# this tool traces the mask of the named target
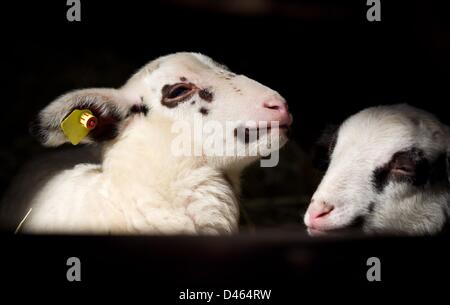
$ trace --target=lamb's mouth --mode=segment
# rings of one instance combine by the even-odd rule
[[[269,130],[274,129],[278,129],[283,131],[286,132],[290,130],[290,125],[286,124],[282,124],[284,125],[270,126],[269,126],[265,129]]]
[[[258,135],[261,135],[265,133],[269,133],[273,130],[279,130],[286,133],[291,130],[290,125],[286,124],[282,124],[284,125],[269,125],[265,126],[249,127],[242,126],[240,128],[244,129],[246,134],[248,134],[251,132],[257,132]]]
[[[356,233],[361,233],[365,220],[364,216],[357,216],[351,221],[347,224],[343,225],[339,227],[327,229],[320,229],[311,227],[307,227],[307,231],[309,235],[314,236],[323,236],[342,235]]]
[[[272,131],[277,131],[278,135],[284,138],[289,138],[290,125],[282,125],[254,126],[250,127],[244,126],[240,126],[234,129],[234,136],[242,141],[240,142],[249,143],[259,141],[261,137],[266,136],[272,135]]]

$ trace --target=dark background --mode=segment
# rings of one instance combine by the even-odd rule
[[[184,288],[188,282],[203,285],[213,277],[219,286],[234,280],[237,286],[244,270],[246,283],[284,283],[290,276],[306,284],[310,277],[317,283],[328,277],[327,288],[335,286],[346,275],[351,280],[365,280],[365,258],[369,255],[380,255],[389,267],[383,277],[393,284],[407,279],[436,280],[448,271],[446,240],[439,239],[358,241],[327,243],[304,241],[298,230],[277,231],[265,239],[265,230],[253,237],[245,232],[257,226],[281,229],[286,226],[301,226],[301,214],[321,176],[311,165],[311,153],[314,142],[327,124],[338,123],[358,110],[377,104],[409,103],[432,112],[450,125],[450,115],[447,111],[450,75],[450,6],[447,1],[382,0],[382,21],[370,23],[366,18],[366,0],[319,1],[261,0],[122,1],[82,0],[82,22],[66,21],[66,1],[32,1],[0,4],[2,91],[0,162],[0,193],[5,190],[11,179],[23,163],[46,151],[28,135],[28,123],[41,108],[65,91],[88,87],[119,87],[134,72],[149,61],[161,55],[179,51],[201,52],[226,65],[234,72],[245,74],[278,91],[285,97],[294,116],[293,139],[282,153],[280,166],[271,169],[251,168],[244,177],[243,205],[246,211],[242,220],[244,237],[216,239],[103,239],[22,237],[18,239],[2,238],[1,268],[19,282],[27,269],[58,282],[55,276],[64,272],[66,255],[79,255],[92,266],[88,280],[128,280],[141,270],[141,279],[153,273],[163,277],[166,284],[184,273],[177,283]],[[101,273],[94,265],[102,269],[116,268],[117,273]],[[28,260],[32,263],[20,266],[21,273],[16,273],[18,264]],[[37,253],[31,261],[29,253]],[[288,291],[295,296],[295,287]],[[150,257],[150,263],[142,263]]]
[[[448,86],[450,79],[450,36],[449,19],[450,5],[435,1],[382,1],[382,22],[367,22],[365,0],[323,1],[257,0],[239,0],[117,1],[82,1],[82,22],[68,22],[66,18],[67,1],[33,1],[2,5],[2,69],[3,99],[0,123],[2,138],[0,149],[0,193],[6,188],[11,178],[21,165],[44,150],[27,133],[28,124],[38,111],[59,95],[73,89],[91,87],[117,87],[123,84],[131,74],[149,61],[159,56],[178,51],[201,52],[226,65],[233,71],[247,75],[280,92],[287,100],[294,117],[293,140],[283,151],[280,165],[273,169],[252,168],[244,178],[243,201],[248,213],[242,224],[276,225],[300,222],[299,210],[304,209],[321,176],[311,166],[311,147],[327,124],[340,122],[353,113],[368,106],[395,103],[409,103],[433,112],[446,123],[450,123],[447,107],[450,93]]]

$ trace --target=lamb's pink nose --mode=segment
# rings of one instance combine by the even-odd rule
[[[271,115],[271,120],[274,121],[279,121],[280,126],[284,125],[285,126],[290,126],[292,123],[292,117],[289,112],[287,103],[282,99],[276,98],[272,98],[274,99],[266,100],[263,104],[264,109],[269,110]]]
[[[332,212],[334,208],[334,206],[327,203],[323,201],[320,201],[316,202],[312,201],[307,211],[308,215],[306,222],[306,226],[313,228],[318,228],[322,227],[323,222],[324,218]]]

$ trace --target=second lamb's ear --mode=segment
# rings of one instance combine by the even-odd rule
[[[47,106],[39,113],[37,119],[30,125],[30,132],[39,139],[42,144],[46,146],[58,146],[63,144],[69,142],[61,127],[62,121],[76,109],[82,110],[86,109],[90,110],[97,119],[97,125],[80,143],[87,143],[98,142],[112,139],[118,135],[118,125],[126,116],[131,103],[120,91],[115,89],[95,88],[92,89],[86,89],[70,92],[58,98]]]

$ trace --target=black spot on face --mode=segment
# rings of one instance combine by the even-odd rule
[[[362,215],[359,215],[352,220],[347,228],[347,229],[352,230],[360,230],[363,228],[366,221],[366,217]]]
[[[206,89],[203,89],[199,91],[199,97],[204,100],[208,102],[212,102],[214,97],[212,92]]]
[[[376,168],[373,174],[373,179],[372,177],[373,184],[378,192],[381,193],[384,189],[388,182],[388,178],[390,171],[388,167],[387,166],[384,166]]]
[[[185,82],[187,81],[187,78],[185,77],[180,77],[180,81]]]
[[[132,106],[129,111],[128,116],[135,114],[137,114],[141,113],[145,115],[145,116],[147,115],[149,110],[147,106],[143,104],[136,104]]]
[[[190,104],[193,105],[197,102],[194,100],[193,101],[192,100]]]
[[[205,116],[208,115],[209,111],[207,108],[201,107],[199,110],[200,113]]]

